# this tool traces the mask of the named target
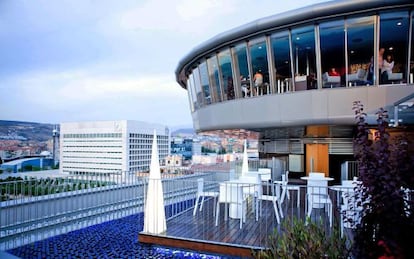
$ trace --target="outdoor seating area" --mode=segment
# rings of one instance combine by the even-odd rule
[[[199,202],[195,201],[196,206],[167,221],[167,231],[163,236],[181,239],[189,238],[206,242],[220,243],[255,248],[263,248],[268,246],[268,237],[275,229],[279,231],[284,220],[297,218],[305,222],[308,218],[312,221],[322,221],[327,233],[331,233],[334,227],[342,230],[343,235],[352,236],[353,225],[343,221],[343,213],[353,214],[354,206],[343,207],[349,200],[350,189],[349,185],[328,185],[334,179],[326,176],[322,173],[311,173],[306,177],[302,177],[305,183],[301,185],[297,184],[290,186],[286,180],[269,181],[266,174],[260,174],[259,170],[246,172],[233,179],[226,179],[218,181],[208,181],[210,187],[208,191],[218,195],[205,196],[202,210],[197,209],[197,213],[192,213],[200,206]],[[286,175],[282,174],[284,180]]]

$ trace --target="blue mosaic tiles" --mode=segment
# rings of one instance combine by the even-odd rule
[[[204,254],[193,251],[186,251],[138,243],[138,234],[143,228],[143,213],[138,214],[99,224],[53,237],[6,251],[21,258],[37,258],[41,259],[46,258],[127,258],[204,258],[208,259],[229,258],[235,258],[216,255],[212,255]],[[180,210],[188,208],[192,204],[188,203],[184,203]],[[166,208],[167,216],[171,211],[177,209],[167,206]]]

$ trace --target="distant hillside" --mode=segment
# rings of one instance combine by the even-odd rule
[[[41,142],[46,141],[52,138],[52,133],[55,126],[54,124],[37,123],[31,122],[12,121],[8,121],[0,120],[0,140],[10,140],[33,141],[37,141]]]
[[[194,129],[190,128],[182,128],[184,129],[179,129],[172,131],[171,136],[188,135],[195,135],[195,133]]]

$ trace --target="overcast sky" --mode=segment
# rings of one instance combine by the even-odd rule
[[[193,126],[189,109],[187,92],[176,83],[174,71],[180,59],[196,46],[222,32],[263,17],[320,2],[326,0],[208,0],[26,0],[0,0],[0,120],[12,120],[51,123],[103,120],[136,120],[164,124],[171,127],[184,125]]]

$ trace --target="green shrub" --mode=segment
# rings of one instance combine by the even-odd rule
[[[282,223],[280,230],[275,229],[272,235],[269,236],[269,249],[260,251],[254,254],[254,258],[287,258],[285,259],[294,258],[348,258],[351,250],[348,248],[346,238],[341,238],[340,233],[336,227],[332,228],[329,234],[327,233],[322,221],[317,222],[313,222],[308,219],[306,223],[302,220],[293,217],[292,220],[286,218]]]

